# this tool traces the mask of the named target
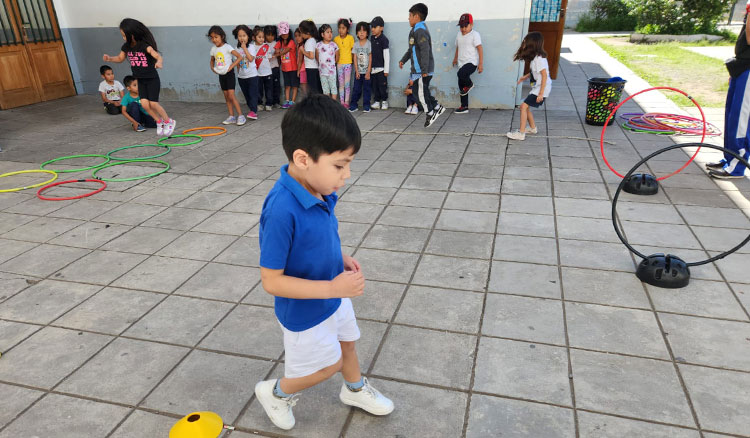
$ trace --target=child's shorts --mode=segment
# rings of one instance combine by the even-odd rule
[[[228,90],[235,90],[236,83],[235,74],[233,69],[225,74],[219,76],[219,82],[221,89],[225,91]]]
[[[334,314],[319,324],[309,329],[299,332],[293,332],[282,326],[285,354],[285,378],[295,378],[307,376],[336,363],[342,356],[339,341],[350,342],[357,340],[361,337],[350,298],[342,298],[340,306]]]
[[[160,86],[160,80],[159,76],[154,78],[137,78],[138,84],[138,93],[141,99],[154,102],[159,102]]]
[[[525,100],[523,102],[530,106],[536,108],[540,107],[546,100],[546,98],[543,98],[542,102],[537,102],[537,100],[536,100],[538,96],[534,94],[529,94]]]
[[[322,86],[323,94],[338,94],[337,82],[336,81],[336,76],[330,75],[331,76],[324,75],[320,75],[321,84]]]
[[[297,71],[283,71],[282,73],[284,80],[284,86],[287,87],[298,87],[300,79],[297,75]]]

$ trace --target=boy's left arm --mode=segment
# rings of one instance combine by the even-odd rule
[[[389,73],[390,55],[389,48],[384,48],[383,52],[384,62],[384,77],[388,77]]]
[[[478,52],[479,58],[479,64],[477,67],[477,72],[481,74],[483,70],[483,48],[481,44],[476,46]]]
[[[546,88],[546,84],[548,79],[548,74],[547,69],[542,69],[540,73],[542,77],[541,81],[540,92],[536,99],[537,104],[542,102],[544,98],[543,96]]]
[[[365,80],[370,80],[371,76],[372,62],[372,53],[370,53],[368,57],[368,65],[367,72],[365,76]]]

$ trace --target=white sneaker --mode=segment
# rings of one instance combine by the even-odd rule
[[[227,125],[232,124],[236,124],[237,122],[237,118],[234,116],[230,116],[222,122],[222,124]]]
[[[176,121],[173,119],[169,119],[169,121],[165,124],[164,131],[164,135],[169,136],[171,136],[173,133],[176,125]]]
[[[291,408],[296,405],[297,396],[293,395],[287,398],[280,398],[274,395],[273,391],[278,379],[264,381],[258,382],[255,387],[255,394],[258,400],[264,409],[270,420],[278,427],[285,430],[289,430],[293,428],[295,424],[295,419]]]
[[[412,114],[412,110],[413,106],[409,106],[405,109],[404,114]]]
[[[514,140],[518,140],[522,141],[526,139],[525,138],[526,134],[521,132],[517,130],[512,132],[507,132],[506,135],[509,138]]]
[[[380,102],[379,102],[375,101],[377,102],[372,103],[370,108],[376,110],[381,108],[381,106]]]
[[[383,101],[381,105],[381,109],[385,110],[389,109],[389,105],[388,105],[387,101]]]
[[[377,390],[370,385],[366,377],[363,377],[364,385],[360,391],[352,391],[348,389],[345,383],[342,386],[340,393],[340,399],[344,404],[360,408],[374,415],[386,415],[391,413],[394,409],[394,405],[392,401],[383,395]]]
[[[247,121],[246,117],[244,115],[240,115],[237,119],[237,125],[240,126],[244,125]]]
[[[412,107],[411,114],[414,115],[418,115],[419,113],[419,109],[417,105],[413,105]]]
[[[265,108],[266,111],[272,111],[273,107],[270,105],[266,105]]]
[[[532,128],[528,128],[525,133],[528,134],[537,134],[538,132],[538,128],[536,127]]]
[[[156,132],[158,136],[163,136],[164,134],[165,123],[163,122],[158,122],[157,125]]]

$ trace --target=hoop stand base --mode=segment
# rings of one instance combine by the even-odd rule
[[[654,195],[658,193],[659,189],[659,185],[657,180],[653,175],[637,173],[630,176],[626,181],[623,190],[626,192],[637,195]]]
[[[648,284],[659,287],[673,289],[682,288],[688,285],[690,280],[690,270],[686,263],[679,257],[669,254],[658,253],[650,255],[639,263],[636,272],[636,276],[642,281]]]

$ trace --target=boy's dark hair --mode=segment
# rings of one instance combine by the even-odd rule
[[[322,36],[325,31],[331,29],[331,26],[327,24],[322,24],[318,30],[319,34],[322,40]]]
[[[123,78],[123,83],[125,87],[129,87],[136,79],[135,77],[131,75],[128,75]]]
[[[220,36],[222,40],[223,43],[226,43],[226,34],[224,30],[219,26],[218,25],[215,25],[211,26],[207,34],[206,35],[209,39],[211,38],[211,34],[215,34]]]
[[[370,34],[370,27],[369,23],[362,21],[358,22],[355,29],[357,33],[361,30],[365,30],[368,37]]]
[[[521,60],[526,61],[532,61],[536,56],[540,56],[546,58],[547,54],[543,47],[544,45],[544,40],[543,35],[539,32],[535,31],[527,34],[524,38],[520,47],[514,55],[513,60],[517,61]]]
[[[347,31],[350,29],[352,22],[353,21],[349,18],[350,19],[344,18],[340,18],[337,23],[337,27],[343,25],[346,27]]]
[[[133,46],[139,42],[144,42],[153,48],[153,50],[158,51],[157,45],[153,36],[149,29],[140,21],[130,18],[124,18],[119,25],[120,30],[122,30],[125,35],[126,39],[128,45]]]
[[[274,40],[277,38],[277,26],[273,25],[267,25],[263,27],[264,35],[269,35],[269,34],[273,36]]]
[[[114,70],[108,65],[102,65],[100,68],[100,75],[102,75],[103,76],[107,71]]]
[[[314,94],[305,98],[285,113],[281,125],[283,147],[289,161],[293,161],[293,152],[298,149],[304,150],[316,163],[321,155],[347,150],[353,147],[355,155],[359,150],[361,145],[361,134],[358,124],[350,112],[339,103],[322,94]]]
[[[317,41],[317,40],[321,40],[320,39],[317,28],[315,24],[312,20],[304,20],[299,24],[298,28],[302,34],[308,34]]]
[[[421,21],[425,21],[427,17],[428,13],[428,7],[423,3],[418,3],[416,4],[415,4],[410,8],[408,12],[413,14],[414,15],[419,15]]]
[[[233,35],[238,41],[238,37],[239,31],[244,31],[250,40],[252,40],[253,34],[249,27],[246,25],[242,24],[235,27],[232,32]],[[247,42],[251,44],[252,41]]]

